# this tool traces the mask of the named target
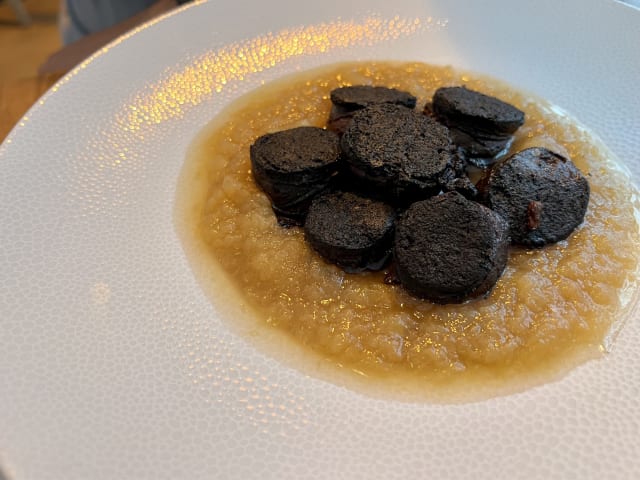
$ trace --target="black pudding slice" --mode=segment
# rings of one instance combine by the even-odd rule
[[[498,214],[475,202],[466,199],[454,191],[412,204],[396,223],[394,255],[397,277],[408,292],[416,296],[438,303],[459,303],[489,292],[502,273],[507,263],[509,242],[507,222]]]
[[[302,224],[309,205],[313,197],[326,189],[339,168],[340,149],[338,136],[332,132],[316,127],[299,127],[297,128],[267,134],[258,138],[250,149],[253,176],[258,184],[270,198],[274,211],[282,223],[293,223]]]
[[[381,202],[361,197],[349,192],[336,192],[322,195],[314,199],[309,209],[304,227],[306,238],[315,250],[328,261],[336,264],[348,271],[378,270],[383,267],[390,255],[395,216],[395,209]]]
[[[513,243],[534,247],[541,247],[567,238],[576,227],[582,223],[588,204],[590,193],[590,188],[587,180],[569,159],[544,148],[535,147],[524,150],[495,165],[486,180],[482,182],[483,195],[489,207],[504,217],[510,223],[510,235]]]
[[[407,92],[391,88],[376,86],[362,85],[341,87],[333,90],[330,95],[332,106],[328,124],[328,128],[336,133],[343,134],[352,119],[354,112],[372,105],[385,103],[401,105],[411,109],[415,108],[416,102],[416,97]]]
[[[511,140],[513,134],[524,122],[524,113],[515,107],[497,98],[490,96],[462,87],[444,87],[437,90],[433,97],[432,104],[426,107],[426,111],[431,113],[440,121],[449,127],[454,142],[465,150],[470,162],[476,166],[482,167],[492,163],[492,158],[506,148]]]
[[[348,108],[364,108],[376,104],[386,103],[403,105],[409,108],[414,108],[416,104],[416,97],[407,92],[391,88],[379,86],[360,85],[356,86],[348,86],[335,89],[330,93],[330,97],[333,104]]]
[[[433,97],[433,109],[435,114],[444,118],[455,125],[493,133],[511,135],[524,123],[524,113],[515,107],[497,98],[462,87],[442,87],[437,90]]]
[[[389,104],[380,104],[371,106],[356,112],[350,125],[341,139],[341,146],[350,170],[359,179],[368,186],[373,195],[383,194],[389,200],[401,204],[405,204],[437,194],[454,175],[454,152],[447,128],[434,120],[413,110],[401,106]]]

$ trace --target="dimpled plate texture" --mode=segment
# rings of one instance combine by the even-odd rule
[[[196,133],[230,100],[281,74],[341,60],[378,59],[422,60],[487,73],[551,100],[595,132],[637,178],[640,173],[640,96],[637,89],[640,76],[640,11],[610,0],[516,2],[512,0],[464,1],[337,1],[308,2],[200,1],[120,39],[71,72],[28,113],[0,149],[0,465],[10,479],[193,479],[216,478],[268,479],[523,478],[640,478],[640,324],[635,315],[628,321],[610,355],[577,368],[561,380],[514,395],[461,405],[402,403],[371,398],[294,370],[263,354],[220,321],[232,311],[225,304],[211,305],[195,280],[174,229],[172,215],[175,187],[185,154]]]

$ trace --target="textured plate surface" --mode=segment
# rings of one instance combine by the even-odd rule
[[[229,331],[219,318],[229,313],[225,305],[211,306],[194,279],[171,223],[175,184],[187,149],[195,134],[227,103],[260,84],[288,72],[342,60],[365,59],[423,60],[487,73],[553,101],[598,134],[630,170],[636,181],[640,176],[640,97],[636,88],[640,72],[640,11],[611,0],[543,0],[539,2],[432,0],[294,2],[293,0],[202,2],[145,27],[105,49],[67,76],[33,108],[0,148],[0,460],[10,479],[311,478],[315,479],[430,478],[640,478],[640,322],[634,317],[626,325],[611,356],[579,367],[562,380],[515,395],[464,405],[404,404],[368,398],[278,364]]]

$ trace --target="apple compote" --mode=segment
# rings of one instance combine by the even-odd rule
[[[584,130],[542,100],[485,77],[460,72],[450,68],[417,63],[372,62],[340,64],[300,73],[264,86],[233,103],[210,124],[192,146],[178,185],[176,223],[193,267],[205,264],[217,269],[250,310],[255,329],[282,332],[291,344],[292,363],[311,375],[319,364],[326,379],[334,369],[344,384],[353,372],[354,385],[374,384],[390,390],[408,392],[411,398],[476,398],[517,390],[549,379],[609,349],[611,339],[630,309],[637,289],[639,232],[636,217],[636,192],[625,173],[614,163],[609,152]],[[401,286],[384,283],[385,272],[348,273],[324,261],[305,241],[302,229],[280,227],[267,198],[253,180],[248,149],[263,134],[301,126],[325,127],[331,107],[329,93],[342,85],[377,84],[406,91],[417,97],[420,110],[438,87],[460,85],[497,97],[524,111],[527,117],[504,156],[531,147],[544,147],[570,158],[589,180],[592,194],[584,222],[567,239],[540,249],[510,248],[508,266],[489,295],[460,304],[439,305],[412,297]],[[230,302],[203,277],[202,285],[215,302]],[[289,356],[280,344],[271,350],[281,359]],[[301,363],[299,351],[311,361]]]

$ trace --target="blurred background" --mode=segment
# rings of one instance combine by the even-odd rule
[[[11,130],[34,103],[45,92],[65,73],[115,38],[146,21],[168,12],[187,1],[181,0],[69,0],[0,0],[0,143],[4,140]],[[63,34],[66,44],[64,46],[59,27],[60,9],[64,8]]]
[[[0,81],[6,81],[37,76],[38,67],[54,52],[62,47],[57,25],[57,18],[60,0],[21,0],[21,4],[28,15],[30,23],[21,23],[18,13],[8,0],[0,0]]]

